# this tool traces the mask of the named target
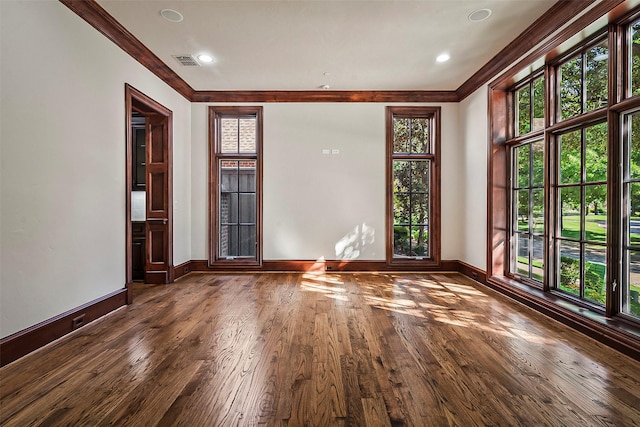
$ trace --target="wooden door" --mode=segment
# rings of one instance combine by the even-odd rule
[[[169,232],[170,216],[169,193],[169,173],[168,120],[165,116],[155,114],[147,116],[146,151],[146,251],[145,283],[170,283],[170,275],[171,255],[169,251]]]

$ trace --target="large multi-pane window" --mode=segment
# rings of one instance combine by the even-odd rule
[[[439,136],[437,130],[439,115],[439,108],[407,108],[389,107],[387,119],[388,143],[387,142],[388,162],[387,168],[389,180],[388,191],[389,234],[387,256],[389,263],[417,260],[439,262]]]
[[[259,263],[260,259],[260,192],[261,109],[252,107],[210,107],[211,133],[211,227],[211,263],[228,262]]]

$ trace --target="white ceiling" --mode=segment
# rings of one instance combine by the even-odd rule
[[[195,90],[314,90],[326,84],[333,90],[455,90],[555,3],[556,0],[290,0],[167,0],[98,0],[99,4],[160,58]],[[210,53],[216,60],[214,64],[198,67],[186,67],[179,64],[171,55],[195,54]],[[179,23],[170,22],[161,17],[160,12],[164,8],[176,9],[185,19]],[[469,13],[482,8],[492,9],[491,17],[481,22],[468,21]],[[444,51],[451,55],[451,60],[443,64],[436,63],[435,58]]]

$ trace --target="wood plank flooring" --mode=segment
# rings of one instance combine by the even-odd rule
[[[595,426],[640,426],[640,363],[457,274],[191,274],[172,285],[144,287],[136,291],[135,302],[0,370],[0,424],[4,426],[126,426]]]

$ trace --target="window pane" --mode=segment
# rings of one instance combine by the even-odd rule
[[[531,131],[531,105],[530,86],[527,85],[516,92],[516,103],[517,109],[516,113],[517,119],[517,135],[522,135]]]
[[[239,127],[239,123],[238,119],[234,118],[222,118],[220,121],[221,130],[220,153],[238,153]]]
[[[424,226],[412,226],[411,229],[411,256],[428,256],[428,228]]]
[[[608,81],[608,46],[606,40],[590,49],[586,54],[586,111],[591,111],[607,105]]]
[[[528,187],[530,184],[530,169],[529,171],[530,164],[530,145],[529,144],[520,146],[515,149],[516,160],[517,164],[517,187],[521,188],[524,187]]]
[[[545,124],[544,115],[544,78],[539,78],[533,82],[533,116],[532,131],[543,129]]]
[[[600,304],[604,304],[606,300],[606,288],[605,284],[606,272],[606,248],[602,246],[589,245],[585,245],[584,263],[585,267],[584,280],[584,298]]]
[[[585,187],[585,239],[589,241],[606,242],[607,232],[606,191],[606,184],[600,185],[590,185]]]
[[[222,160],[220,162],[220,192],[229,192],[238,191],[238,161]]]
[[[429,119],[411,119],[411,153],[429,153]]]
[[[532,213],[531,217],[532,225],[532,232],[538,234],[542,234],[544,231],[544,190],[542,189],[532,190]]]
[[[410,119],[406,118],[395,118],[393,121],[393,130],[394,134],[393,147],[393,151],[397,153],[404,153],[409,152],[410,124]]]
[[[581,235],[580,206],[580,187],[564,187],[559,189],[560,205],[561,209],[560,210],[561,214],[559,219],[560,233],[562,237],[570,238],[578,240]]]
[[[558,288],[563,291],[575,295],[580,296],[580,246],[578,243],[561,241],[559,246],[559,281]]]
[[[428,194],[413,194],[411,197],[411,210],[412,208],[411,223],[413,225],[422,225],[428,223]]]
[[[517,214],[517,230],[523,232],[529,232],[529,189],[523,190],[517,190],[517,198],[518,202],[516,216]]]
[[[256,198],[254,193],[240,193],[238,199],[238,212],[239,210],[238,218],[240,223],[245,224],[255,224],[256,220]]]
[[[630,81],[630,89],[631,95],[636,95],[640,94],[640,21],[635,21],[630,28],[630,36],[631,42],[629,43],[630,67],[631,68],[630,73],[631,76]]]
[[[257,120],[254,118],[244,118],[239,120],[239,151],[242,153],[256,153],[256,126]]]
[[[238,247],[238,251],[236,256],[245,257],[255,257],[256,253],[255,251],[256,247],[256,227],[252,225],[252,226],[239,226]]]
[[[256,192],[256,160],[241,160],[240,163],[239,186],[239,191],[244,192]]]
[[[409,195],[400,195],[396,194],[394,197],[394,204],[393,208],[394,212],[394,224],[404,225],[409,224],[410,208],[410,199]]]
[[[635,182],[627,185],[628,189],[628,230],[628,245],[640,246],[640,183]]]
[[[585,149],[585,173],[587,182],[602,181],[606,181],[607,177],[607,123],[602,123],[585,129],[586,144]]]
[[[529,239],[526,234],[517,233],[514,235],[515,241],[516,265],[516,273],[524,276],[529,278],[529,272],[530,268],[529,261]]]
[[[533,183],[532,181],[533,186],[544,186],[544,141],[540,140],[532,143],[531,147],[533,159],[533,177],[532,175]]]
[[[238,227],[235,225],[231,226],[221,226],[219,236],[219,249],[221,257],[230,257],[237,256],[237,250],[238,246],[237,237],[237,233]]]
[[[578,56],[559,66],[560,92],[559,106],[561,114],[561,119],[565,119],[576,116],[582,113],[582,56]]]
[[[581,182],[581,130],[567,133],[560,136],[559,141],[560,168],[559,175],[561,184],[577,183]]]
[[[630,116],[630,120],[625,121],[627,122],[629,127],[628,131],[629,145],[628,149],[629,151],[629,175],[631,179],[640,179],[640,113],[635,113]],[[640,62],[640,55],[637,60]],[[638,49],[640,50],[640,44]],[[640,92],[640,87],[638,89]],[[640,79],[639,75],[638,79]]]
[[[416,192],[428,192],[429,186],[429,161],[412,161],[411,164],[411,191],[415,193]]]
[[[410,191],[411,179],[411,166],[410,162],[401,160],[402,161],[395,160],[393,163],[393,181],[394,193],[407,193]]]
[[[625,262],[626,280],[627,286],[623,289],[622,298],[622,311],[627,314],[638,317],[640,318],[640,252],[636,251],[626,251]]]
[[[544,274],[544,241],[543,237],[533,236],[532,258],[531,273],[531,278],[538,281],[542,282]]]
[[[403,257],[410,256],[410,250],[409,231],[410,227],[404,226],[394,225],[394,257]]]

